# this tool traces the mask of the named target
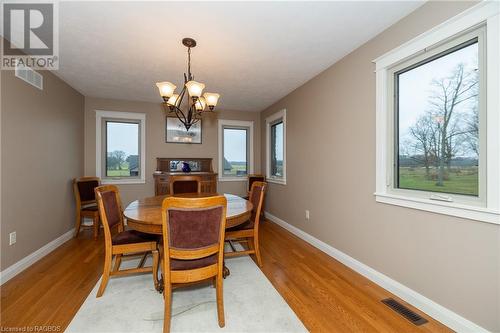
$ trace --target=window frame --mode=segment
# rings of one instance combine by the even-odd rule
[[[413,196],[419,198],[437,198],[431,200],[451,200],[455,202],[473,206],[486,207],[486,130],[485,126],[486,122],[486,106],[484,102],[486,96],[485,92],[486,82],[485,32],[484,26],[472,28],[472,30],[437,45],[416,56],[406,60],[388,69],[388,98],[389,120],[394,125],[388,129],[389,139],[393,142],[391,154],[393,162],[389,158],[387,168],[389,173],[388,180],[391,184],[387,191],[396,195]],[[398,124],[399,112],[397,105],[396,82],[396,75],[409,71],[411,67],[418,68],[415,64],[427,63],[431,62],[461,49],[463,44],[469,42],[476,38],[478,39],[479,85],[479,137],[480,149],[478,175],[478,182],[479,191],[478,196],[474,196],[462,194],[412,189],[408,189],[397,187],[398,159],[399,141]]]
[[[499,170],[500,120],[498,109],[500,105],[498,95],[500,71],[498,60],[500,55],[498,43],[500,22],[498,5],[491,2],[482,2],[425,33],[374,60],[376,67],[376,188],[375,197],[377,202],[389,204],[481,221],[500,224],[499,190],[500,184]],[[480,109],[480,144],[483,152],[480,156],[479,182],[480,200],[472,200],[472,196],[453,195],[444,193],[394,188],[395,172],[395,118],[393,86],[395,69],[405,65],[409,60],[426,59],[461,38],[478,29],[483,24],[486,31],[484,39],[486,45],[480,45],[479,63],[483,59],[483,67],[487,68],[487,76],[482,74],[484,81],[480,81],[482,97]],[[445,196],[452,201],[443,201],[430,197],[429,193],[439,196]],[[484,46],[485,52],[481,55],[481,46]]]
[[[96,176],[100,178],[103,184],[144,184],[145,182],[146,159],[145,155],[146,149],[146,132],[146,114],[144,113],[127,112],[111,111],[95,110],[96,114]],[[107,177],[105,168],[106,166],[106,156],[105,156],[107,149],[105,145],[107,145],[106,121],[115,122],[126,122],[139,124],[139,169],[139,177],[133,177],[129,176],[125,177]]]
[[[218,119],[218,181],[248,181],[248,175],[253,174],[254,170],[254,121],[229,120],[227,119]],[[247,129],[247,174],[243,176],[224,175],[223,165],[224,153],[224,128],[233,129]]]
[[[266,118],[266,180],[269,182],[284,185],[286,185],[286,155],[287,157],[286,149],[287,145],[286,141],[286,109],[282,109]],[[271,146],[271,127],[275,124],[280,121],[281,119],[283,123],[283,176],[279,177],[272,175],[271,168],[271,153],[272,155]]]

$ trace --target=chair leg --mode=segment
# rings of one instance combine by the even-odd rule
[[[98,215],[97,217],[96,215],[93,219],[94,236],[94,240],[97,240],[99,232],[100,223]]]
[[[82,218],[79,211],[78,211],[76,216],[75,231],[74,237],[77,238],[79,234],[81,225]]]
[[[217,311],[218,317],[218,323],[221,328],[225,326],[224,310],[223,299],[223,279],[222,274],[218,274],[216,278],[217,282],[216,291]]]
[[[142,257],[140,262],[137,268],[140,268],[144,267],[145,262],[147,258],[147,255],[150,253],[146,252],[145,252]]]
[[[254,242],[254,248],[255,254],[257,261],[259,267],[262,267],[262,263],[261,259],[260,250],[259,246],[258,235],[255,236],[253,240]]]
[[[112,256],[111,254],[106,254],[102,278],[100,286],[96,297],[101,297],[106,287],[109,280],[111,268]]]
[[[171,315],[171,297],[172,299],[171,291],[171,285],[170,283],[166,283],[164,287],[164,318],[163,333],[170,333]]]
[[[153,260],[153,264],[152,269],[153,279],[154,285],[156,290],[158,290],[159,281],[158,280],[158,272],[159,258],[159,254],[157,250],[153,250],[152,252]]]
[[[122,258],[122,254],[117,254],[115,257],[115,261],[114,266],[112,271],[115,272],[119,270],[121,264]]]

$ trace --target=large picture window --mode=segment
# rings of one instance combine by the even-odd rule
[[[145,114],[137,113],[106,111],[96,111],[96,175],[102,178],[103,183],[144,183],[145,179],[144,169],[145,167],[145,158],[144,154],[145,148]]]
[[[228,180],[246,180],[248,175],[253,172],[252,160],[253,154],[253,122],[249,121],[219,120],[219,180],[225,181]]]
[[[483,87],[480,80],[484,73],[480,49],[483,45],[481,30],[467,36],[472,38],[463,42],[461,38],[446,46],[446,50],[430,56],[419,62],[414,60],[404,64],[408,66],[394,73],[395,95],[394,101],[396,116],[396,161],[395,184],[396,188],[472,196],[479,197],[479,169],[483,166],[480,162],[480,155],[485,154],[480,147],[482,142],[480,129],[483,116],[482,107],[484,103],[480,92]]]
[[[500,161],[499,72],[500,47],[498,30],[499,8],[491,3],[483,2],[376,59],[377,136],[376,145],[376,201],[385,203],[500,224]]]
[[[266,118],[267,156],[267,181],[283,184],[286,184],[286,110],[282,110]]]

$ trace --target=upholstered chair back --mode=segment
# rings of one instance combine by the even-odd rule
[[[111,243],[112,231],[116,226],[119,233],[124,230],[123,219],[122,211],[123,212],[121,200],[118,188],[114,185],[105,185],[95,188],[95,194],[98,206],[100,217],[104,228],[105,240]]]
[[[82,178],[77,178],[73,180],[74,188],[75,195],[78,203],[83,205],[91,203],[95,203],[95,196],[94,189],[100,185],[100,179],[96,177],[80,177]]]
[[[171,269],[175,270],[192,269],[198,268],[215,264],[220,261],[222,261],[227,201],[224,196],[211,196],[213,197],[194,198],[168,197],[164,200],[162,209],[163,225],[164,257],[169,259]]]
[[[259,217],[260,217],[266,191],[267,187],[267,182],[255,181],[252,185],[250,193],[249,199],[253,206],[252,213],[250,220],[253,224],[258,223]]]
[[[262,175],[249,175],[248,178],[248,191],[251,191],[252,186],[254,182],[258,181],[263,182],[265,181],[265,177]]]

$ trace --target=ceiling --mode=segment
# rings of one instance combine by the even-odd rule
[[[330,66],[341,58],[420,6],[422,2],[397,1],[393,2],[345,2],[108,2],[60,2],[60,69],[56,74],[86,96],[157,102],[162,102],[154,82],[171,81],[179,87],[182,83],[182,75],[186,70],[186,48],[180,43],[183,37],[194,37],[199,45],[192,50],[192,71],[196,79],[206,84],[205,91],[221,93],[219,108],[246,111],[261,111]]]

